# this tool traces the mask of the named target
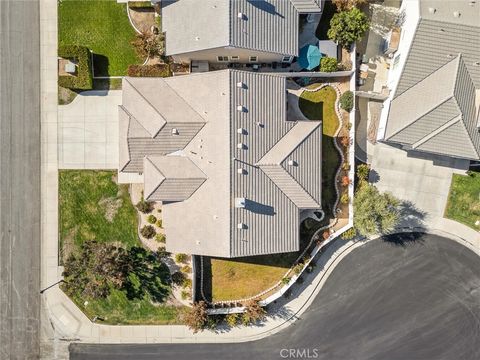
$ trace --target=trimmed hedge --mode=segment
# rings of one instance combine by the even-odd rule
[[[133,77],[167,77],[171,76],[171,72],[168,64],[157,64],[155,65],[130,65],[127,71],[127,75]]]
[[[128,7],[132,9],[141,8],[153,8],[151,1],[129,1],[128,3]]]
[[[333,72],[337,70],[337,65],[338,63],[336,58],[330,57],[322,57],[320,61],[320,71],[323,72]]]
[[[66,59],[72,59],[76,61],[77,65],[77,76],[59,76],[58,81],[58,85],[65,88],[83,90],[87,90],[92,89],[93,85],[91,54],[87,47],[75,45],[65,45],[59,46],[58,53],[59,56]]]

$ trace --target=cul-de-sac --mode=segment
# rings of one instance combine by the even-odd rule
[[[216,359],[431,360],[480,360],[480,0],[1,0],[0,11],[0,360]]]

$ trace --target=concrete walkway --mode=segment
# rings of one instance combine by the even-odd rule
[[[118,169],[118,106],[121,102],[121,91],[88,91],[80,93],[70,104],[58,106],[58,168],[63,169]]]

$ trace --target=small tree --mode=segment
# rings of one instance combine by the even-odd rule
[[[341,95],[339,100],[340,104],[340,107],[349,113],[353,108],[354,101],[353,92],[349,90],[347,91],[346,91]]]
[[[135,39],[131,42],[136,52],[139,57],[144,58],[150,57],[151,58],[161,56],[164,54],[164,43],[163,34],[156,35],[150,32],[143,32],[136,35]]]
[[[359,234],[364,236],[368,236],[380,233],[387,233],[394,229],[399,220],[399,210],[398,208],[400,204],[399,200],[389,193],[380,194],[378,190],[374,185],[365,182],[357,189],[354,199],[354,225]]]
[[[156,234],[155,228],[152,226],[150,225],[146,225],[142,227],[140,231],[141,235],[146,238],[149,239],[153,238]]]
[[[367,3],[367,0],[332,0],[332,1],[336,6],[338,11],[341,11],[350,10],[355,7],[357,7],[363,4]]]
[[[203,330],[208,320],[207,308],[207,304],[203,301],[198,301],[200,302],[195,302],[190,310],[186,312],[183,319],[186,325],[195,333],[199,331]]]
[[[337,70],[337,67],[338,63],[336,58],[330,57],[322,57],[320,61],[320,71],[323,72],[333,72]]]
[[[370,170],[368,165],[366,164],[359,164],[357,168],[357,176],[360,182],[366,182],[368,179],[369,174]]]
[[[360,39],[369,28],[369,22],[367,17],[363,12],[356,8],[352,8],[351,10],[335,13],[330,22],[330,28],[327,33],[328,37],[332,40],[337,42],[344,47],[349,48],[351,44]]]
[[[243,315],[243,323],[246,325],[253,324],[259,321],[264,320],[266,316],[266,312],[264,308],[260,305],[260,303],[258,299],[253,299],[255,300],[250,300],[245,306],[245,311]]]

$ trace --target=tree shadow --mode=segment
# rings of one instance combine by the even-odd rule
[[[370,169],[369,174],[368,181],[373,184],[375,184],[379,182],[381,178],[378,172],[374,169]]]
[[[406,247],[410,245],[417,244],[424,244],[424,238],[423,240],[424,233],[418,232],[409,232],[405,233],[395,233],[383,236],[382,239],[385,242],[391,244],[395,246]]]

